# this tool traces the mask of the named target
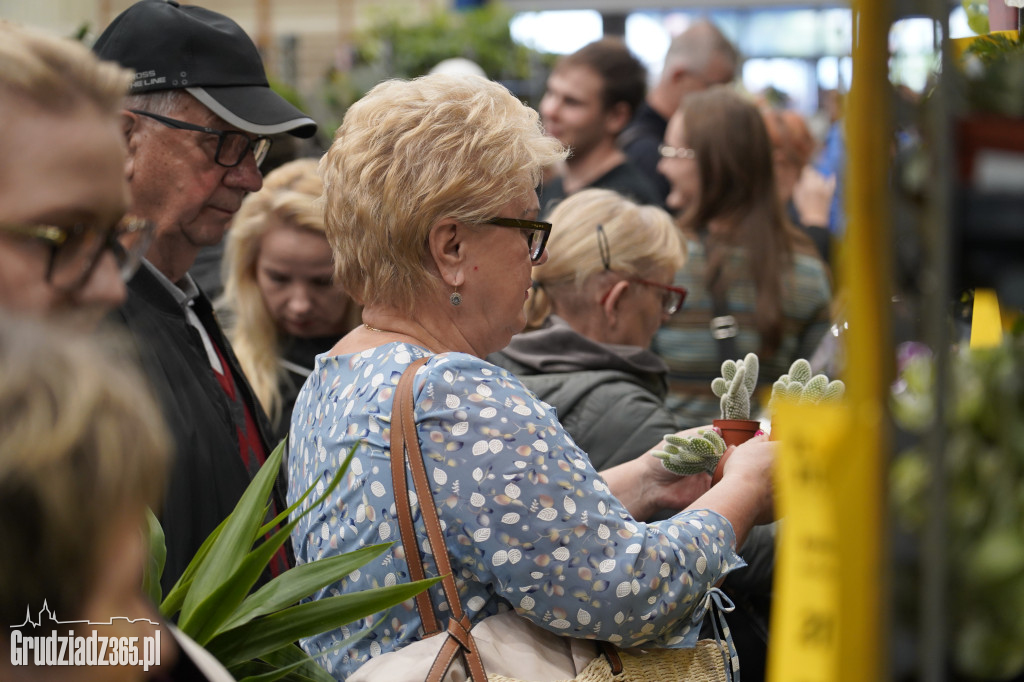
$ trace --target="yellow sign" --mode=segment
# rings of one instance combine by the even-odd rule
[[[839,678],[843,591],[841,587],[843,553],[858,546],[857,538],[844,537],[838,490],[843,484],[844,470],[851,454],[847,448],[852,420],[849,408],[843,405],[780,405],[774,410],[773,437],[781,436],[781,450],[775,471],[777,515],[781,520],[776,561],[771,630],[771,647],[768,664],[769,679],[775,682],[832,682]],[[854,661],[845,661],[843,666],[856,665]]]
[[[995,291],[987,289],[975,289],[970,342],[970,348],[981,348],[996,347],[1000,345],[1002,340],[1002,326],[999,302]]]

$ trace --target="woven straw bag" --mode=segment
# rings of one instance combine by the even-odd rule
[[[347,677],[348,682],[563,682],[739,682],[738,658],[722,614],[733,607],[723,592],[713,587],[705,597],[703,607],[696,609],[702,616],[711,610],[716,639],[700,640],[694,649],[619,649],[607,643],[555,635],[510,611],[487,617],[472,627],[462,607],[417,437],[413,408],[413,377],[428,358],[420,358],[405,370],[396,390],[392,422],[392,480],[402,541],[405,548],[419,548],[413,524],[405,466],[408,462],[429,540],[440,573],[446,577],[441,581],[450,610],[449,627],[441,630],[428,592],[421,593],[415,600],[427,636],[398,650],[373,658]],[[411,580],[425,578],[419,550],[406,552]],[[719,635],[719,620],[725,640]]]

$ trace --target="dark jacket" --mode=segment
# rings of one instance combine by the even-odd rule
[[[645,101],[637,109],[631,122],[619,136],[618,143],[631,163],[648,179],[660,198],[660,205],[666,209],[665,200],[671,189],[668,179],[656,170],[661,157],[658,148],[662,142],[669,122],[656,111]]]
[[[318,337],[305,339],[293,337],[286,338],[279,362],[281,369],[278,379],[281,403],[280,415],[272,425],[274,440],[279,441],[288,435],[295,401],[301,389],[313,368],[316,356],[329,351],[338,340],[338,334],[325,337]]]
[[[602,470],[635,458],[656,445],[664,435],[677,431],[675,419],[664,406],[666,367],[660,359],[648,350],[637,347],[597,343],[575,332],[560,318],[552,316],[544,328],[516,335],[504,350],[487,359],[513,372],[542,400],[556,408],[560,421],[579,447],[588,454],[596,469]]]
[[[643,173],[628,160],[611,169],[588,185],[584,189],[595,188],[610,189],[639,204],[663,206],[664,200],[656,189]],[[547,216],[566,196],[562,176],[556,176],[542,186],[539,194],[542,215]]]
[[[238,431],[232,405],[211,368],[199,333],[189,324],[183,309],[154,273],[143,266],[128,284],[128,298],[115,315],[132,334],[144,372],[153,388],[174,441],[173,460],[166,495],[160,517],[167,543],[167,558],[161,582],[166,595],[210,532],[231,512],[252,478],[241,458]],[[256,423],[266,454],[271,453],[270,431],[265,412],[256,400],[228,342],[214,316],[209,300],[201,292],[192,308],[229,367],[235,384]],[[279,477],[275,492],[277,512],[285,509],[283,477]]]

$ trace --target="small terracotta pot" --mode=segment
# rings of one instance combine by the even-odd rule
[[[743,419],[717,419],[712,422],[713,426],[719,429],[724,440],[727,446],[737,446],[752,438],[760,428],[760,422],[757,420]]]
[[[756,420],[742,419],[717,419],[712,422],[714,427],[718,428],[727,446],[738,446],[752,438],[760,428],[760,422]],[[729,451],[719,460],[712,478],[712,486],[720,481],[723,475],[725,463],[733,451]]]

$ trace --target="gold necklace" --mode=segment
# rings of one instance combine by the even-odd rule
[[[385,330],[379,329],[368,324],[364,322],[362,326],[371,331],[382,333],[387,333],[389,332],[385,332]],[[391,332],[389,333],[394,333],[395,332]]]

